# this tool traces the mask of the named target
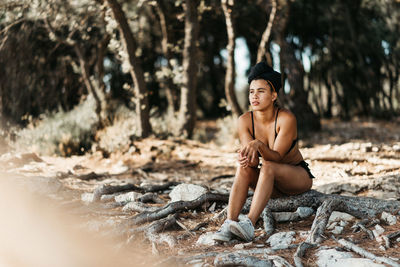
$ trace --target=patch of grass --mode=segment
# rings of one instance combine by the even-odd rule
[[[82,154],[90,148],[93,141],[94,134],[97,127],[97,117],[95,111],[95,102],[91,97],[87,97],[83,102],[70,111],[66,112],[60,111],[52,114],[42,115],[40,120],[31,123],[25,128],[18,131],[16,141],[14,144],[14,148],[19,151],[30,151],[44,155],[54,155],[69,156],[73,154]]]

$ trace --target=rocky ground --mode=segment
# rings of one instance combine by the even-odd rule
[[[256,256],[247,260],[259,260],[251,263],[266,266],[268,261],[278,266],[294,265],[293,255],[298,245],[307,238],[315,216],[306,217],[296,222],[282,222],[277,224],[273,235],[265,235],[262,220],[257,224],[255,241],[250,243],[235,241],[228,244],[216,244],[209,237],[210,233],[218,229],[224,218],[223,209],[226,205],[226,200],[207,201],[196,208],[179,211],[172,225],[160,233],[154,232],[132,223],[133,217],[138,214],[139,208],[164,207],[171,199],[170,194],[176,183],[198,185],[204,188],[204,192],[190,191],[192,197],[209,191],[227,195],[232,184],[235,171],[237,144],[218,145],[212,142],[202,143],[194,141],[173,139],[163,140],[150,138],[135,142],[123,153],[113,153],[106,159],[101,152],[67,158],[41,156],[27,151],[20,153],[9,152],[0,157],[1,177],[9,177],[29,187],[31,191],[38,192],[70,213],[84,220],[79,225],[97,235],[107,236],[116,247],[131,252],[137,264],[169,265],[184,264],[203,266],[223,263],[226,258],[238,256],[243,259],[249,255]],[[322,131],[300,141],[301,151],[315,177],[313,189],[326,194],[337,194],[349,196],[371,197],[388,200],[400,200],[400,122],[350,122],[324,121]],[[377,221],[365,226],[372,233],[372,240],[367,231],[354,232],[352,227],[359,219],[340,214],[331,217],[324,235],[326,239],[318,246],[308,250],[302,260],[304,266],[327,266],[333,258],[344,266],[356,264],[378,264],[380,260],[370,261],[363,259],[356,253],[347,250],[335,240],[344,238],[378,256],[389,258],[396,264],[400,264],[400,238],[394,238],[389,247],[385,245],[385,236],[400,230],[400,215],[384,218],[379,215]],[[136,189],[131,188],[115,194],[101,194],[94,197],[93,193],[104,185],[127,185],[136,185]],[[169,187],[156,191],[147,189],[154,185],[161,185],[172,182]],[[150,190],[157,194],[147,201],[139,198]],[[277,218],[286,214],[273,214]],[[185,188],[186,193],[191,189]]]

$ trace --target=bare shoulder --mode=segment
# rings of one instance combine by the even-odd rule
[[[243,127],[248,128],[251,122],[251,112],[249,111],[241,115],[238,119],[238,125],[239,127]]]
[[[280,125],[292,126],[296,126],[297,124],[296,118],[294,114],[290,111],[287,109],[281,108],[279,112],[278,123],[282,124]]]

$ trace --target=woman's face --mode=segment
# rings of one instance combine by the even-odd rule
[[[255,110],[262,110],[269,107],[269,106],[274,104],[273,103],[277,97],[277,93],[274,91],[272,92],[271,88],[267,81],[266,81],[262,79],[257,79],[259,80],[254,80],[250,83],[249,92],[249,101],[254,111]]]

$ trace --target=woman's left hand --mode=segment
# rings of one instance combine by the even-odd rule
[[[262,142],[256,139],[254,140],[253,140],[248,143],[239,150],[241,157],[245,157],[247,158],[249,162],[253,162],[254,159],[258,157],[258,151],[259,147],[263,144]]]

